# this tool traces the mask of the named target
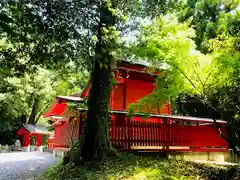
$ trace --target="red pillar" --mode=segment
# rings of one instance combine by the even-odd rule
[[[37,136],[36,134],[36,147],[37,145],[36,149],[37,151],[41,151],[42,153],[42,135],[38,134]]]
[[[30,135],[28,132],[27,134],[23,134],[23,151],[28,152],[30,152]]]

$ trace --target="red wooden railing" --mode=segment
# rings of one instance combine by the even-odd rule
[[[219,134],[214,125],[213,120],[200,118],[179,116],[150,114],[148,117],[142,117],[145,115],[137,114],[130,118],[127,117],[127,112],[123,111],[111,111],[112,115],[112,120],[111,127],[109,132],[111,141],[113,145],[121,150],[130,151],[180,151],[213,152],[221,152],[228,151],[228,144]],[[218,125],[222,133],[226,136],[226,121],[217,120]],[[83,130],[83,119],[78,125],[73,127],[77,128],[81,131],[75,131],[80,134],[75,133],[79,138]],[[70,130],[65,127],[66,132]],[[85,110],[81,112],[85,115]],[[68,144],[66,141],[65,146]]]
[[[228,151],[228,143],[220,136],[218,132],[214,126],[213,120],[209,120],[200,118],[198,121],[189,119],[180,119],[179,117],[176,119],[177,116],[172,116],[173,118],[169,118],[170,116],[164,116],[158,115],[146,118],[139,116],[135,116],[131,118],[127,118],[126,114],[118,113],[114,113],[112,123],[110,134],[111,132],[111,140],[113,145],[123,150],[141,150],[174,151],[197,151],[199,152],[204,151],[213,152]],[[226,135],[226,123],[223,121],[218,121],[222,133]]]

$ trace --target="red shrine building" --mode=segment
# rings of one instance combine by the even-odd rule
[[[23,126],[16,132],[17,136],[19,136],[22,147],[24,152],[30,152],[31,150],[31,145],[35,146],[34,152],[35,151],[43,151],[43,136],[49,136],[52,134],[46,127],[37,125],[29,124],[23,124]],[[31,144],[31,137],[36,140],[35,141],[34,144]]]
[[[228,152],[228,144],[224,139],[220,137],[215,127],[214,121],[210,119],[191,117],[179,116],[171,115],[171,104],[169,103],[154,108],[144,107],[145,111],[148,115],[137,113],[130,118],[127,117],[129,104],[136,103],[144,97],[151,94],[154,90],[155,86],[156,76],[161,72],[152,70],[150,73],[147,65],[132,63],[125,61],[120,61],[113,70],[115,75],[116,85],[112,87],[110,101],[111,114],[112,118],[109,133],[112,145],[121,150],[130,151],[157,151],[180,152]],[[86,109],[80,109],[76,111],[71,110],[68,106],[68,102],[80,103],[85,102],[88,96],[89,84],[81,93],[77,93],[69,96],[57,96],[54,102],[49,109],[43,116],[53,119],[55,129],[54,136],[49,139],[48,149],[63,148],[68,148],[81,137],[84,121],[86,118]],[[218,126],[223,134],[226,134],[226,129],[227,121],[217,120]]]

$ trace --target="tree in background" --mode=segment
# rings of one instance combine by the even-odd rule
[[[26,123],[31,124],[36,124],[40,118],[42,114],[48,107],[52,100],[52,98],[58,94],[68,95],[76,92],[81,90],[81,88],[86,81],[86,79],[82,73],[74,74],[68,74],[68,78],[66,79],[61,78],[56,71],[50,71],[45,69],[39,68],[37,72],[33,74],[24,74],[24,76],[19,78],[15,77],[10,77],[3,79],[8,83],[8,87],[11,87],[11,91],[5,93],[1,93],[1,97],[2,97],[1,101],[5,101],[11,106],[13,111],[16,116],[20,116],[23,115],[27,117]]]
[[[195,37],[194,29],[190,28],[188,22],[182,23],[178,22],[176,14],[168,14],[158,18],[150,25],[143,27],[142,31],[137,42],[133,45],[131,50],[135,55],[152,63],[153,67],[160,68],[162,72],[157,79],[157,87],[151,96],[145,98],[156,101],[156,98],[164,103],[164,101],[168,101],[170,96],[173,98],[182,92],[190,92],[199,93],[204,98],[207,84],[208,85],[211,78],[209,71],[213,71],[211,64],[212,60],[209,56],[203,54],[196,50],[195,42],[191,39]],[[149,98],[153,96],[153,99]]]
[[[208,53],[210,51],[208,41],[213,38],[215,38],[219,35],[223,33],[221,28],[220,28],[222,24],[221,23],[220,19],[224,14],[228,14],[232,13],[237,10],[237,9],[239,5],[239,0],[187,0],[187,4],[186,2],[184,9],[180,12],[180,21],[185,21],[188,19],[192,20],[190,25],[193,26],[196,32],[196,36],[194,39],[198,49],[202,52],[204,53]]]
[[[4,89],[0,88],[1,92],[0,94],[1,110],[0,117],[1,115],[1,134],[2,132],[1,140],[6,139],[11,140],[11,138],[6,138],[6,134],[13,134],[12,136],[14,137],[16,131],[22,124],[22,123],[47,125],[47,121],[41,118],[42,113],[45,112],[51,103],[54,96],[61,94],[62,95],[68,95],[80,91],[83,86],[86,82],[86,78],[84,73],[76,73],[66,74],[63,76],[59,75],[57,71],[51,71],[41,68],[39,68],[36,73],[32,74],[30,73],[26,73],[20,77],[6,77],[3,79],[4,83],[8,88],[7,90],[3,91]],[[63,77],[65,76],[69,78]]]

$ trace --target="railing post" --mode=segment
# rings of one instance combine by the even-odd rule
[[[116,128],[117,114],[114,114],[111,110],[111,116],[109,129],[108,133],[109,133],[110,140],[112,144],[113,145],[117,145],[115,144],[116,142]]]
[[[126,79],[124,79],[123,88],[123,110],[126,110],[126,106],[127,96],[126,98],[127,94],[127,89],[126,85],[127,85]]]
[[[167,125],[167,137],[166,150],[169,151],[169,147],[171,135],[170,128],[170,121],[168,117],[166,121]]]
[[[127,115],[126,119],[127,117],[127,122],[126,126],[129,127],[126,129],[128,129],[127,144],[127,149],[130,150],[131,150],[132,140],[132,130],[131,121],[129,117]]]

